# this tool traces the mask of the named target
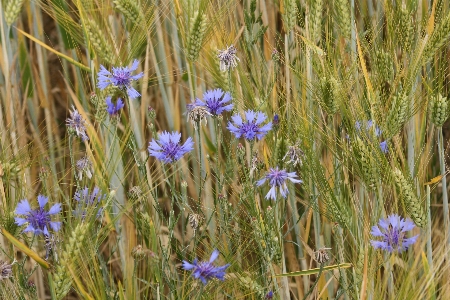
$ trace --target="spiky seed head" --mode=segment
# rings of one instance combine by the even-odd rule
[[[202,47],[204,39],[207,26],[207,19],[205,14],[198,11],[196,11],[190,21],[190,28],[188,37],[187,42],[187,51],[186,55],[187,59],[193,62],[197,60],[199,56],[199,53]]]
[[[435,96],[431,96],[430,107],[430,113],[431,121],[438,127],[442,127],[445,122],[448,118],[449,114],[449,107],[447,97],[443,97],[440,93]]]

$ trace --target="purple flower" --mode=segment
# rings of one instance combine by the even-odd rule
[[[18,215],[24,215],[25,218],[15,217],[15,223],[19,226],[21,226],[28,222],[27,228],[22,232],[32,232],[37,235],[42,234],[49,235],[48,229],[50,228],[55,231],[59,231],[61,226],[61,222],[51,221],[51,215],[58,214],[61,210],[61,204],[57,203],[52,206],[49,211],[44,210],[44,206],[48,203],[48,197],[42,196],[44,195],[39,195],[38,198],[39,208],[35,209],[31,209],[30,204],[27,199],[20,201],[17,206],[15,212]]]
[[[286,183],[287,179],[294,183],[302,183],[303,180],[295,179],[297,176],[295,172],[288,173],[284,170],[280,170],[277,166],[276,168],[271,168],[267,174],[261,179],[257,182],[257,186],[260,186],[265,183],[266,180],[269,180],[269,184],[271,188],[265,197],[265,199],[271,199],[276,200],[276,188],[278,187],[282,196],[286,198],[289,192]]]
[[[103,90],[111,84],[116,87],[122,90],[126,90],[129,97],[132,99],[139,97],[140,95],[131,85],[132,81],[140,78],[143,76],[143,72],[136,75],[131,75],[131,73],[137,69],[139,65],[139,60],[135,59],[130,67],[112,67],[112,73],[107,70],[103,65],[100,66],[100,70],[98,73],[98,83],[97,85],[99,89]]]
[[[118,98],[116,103],[115,105],[112,101],[112,99],[109,95],[107,98],[106,96],[107,111],[111,117],[114,116],[118,115],[119,111],[124,107],[124,104],[121,98]]]
[[[86,133],[86,125],[85,127],[86,122],[78,111],[78,110],[73,107],[75,106],[72,106],[73,111],[70,112],[71,117],[66,119],[66,124],[68,128],[69,133],[78,136],[83,140],[81,141],[85,141],[89,140],[89,138]]]
[[[148,150],[150,155],[155,157],[164,163],[170,163],[178,160],[185,154],[193,150],[193,146],[194,142],[190,136],[182,146],[180,143],[181,133],[175,131],[171,133],[167,132],[163,132],[159,135],[159,139],[155,141],[153,138],[149,145]]]
[[[220,71],[226,71],[237,66],[237,62],[241,60],[236,56],[237,52],[237,49],[233,46],[235,45],[231,45],[224,50],[218,50],[218,53],[219,52],[217,56],[219,59],[220,67]]]
[[[377,249],[379,248],[385,250],[389,252],[396,252],[400,253],[416,242],[418,235],[410,238],[405,238],[407,232],[412,230],[415,226],[414,222],[409,219],[406,220],[395,214],[391,214],[385,219],[380,219],[378,225],[380,226],[372,226],[371,234],[375,237],[380,237],[383,239],[381,241],[375,240],[370,241],[373,247]]]
[[[265,299],[272,299],[273,297],[273,291],[270,291],[266,294]]]
[[[210,279],[216,278],[222,281],[224,280],[225,271],[231,264],[227,264],[223,266],[217,267],[214,266],[213,263],[219,256],[219,250],[214,250],[211,255],[209,261],[201,262],[199,263],[197,259],[194,260],[192,264],[186,261],[183,261],[183,268],[186,270],[192,270],[194,278],[200,279],[205,286]]]
[[[234,123],[228,122],[227,128],[234,134],[236,138],[244,137],[248,140],[253,140],[256,136],[259,140],[263,137],[272,129],[272,121],[262,126],[262,123],[266,120],[267,116],[261,112],[255,112],[251,110],[247,110],[245,114],[247,121],[244,122],[239,114],[234,115],[231,117]]]
[[[9,265],[6,261],[0,260],[0,281],[7,279],[13,276],[12,269],[12,265],[13,265],[15,261]]]
[[[388,146],[387,141],[384,141],[380,143],[380,148],[383,153],[387,153],[388,151]]]
[[[203,94],[204,102],[197,98],[195,103],[196,105],[206,107],[210,113],[214,116],[221,115],[225,111],[231,111],[233,107],[233,103],[226,104],[232,100],[230,93],[226,92],[226,93],[220,89],[216,89],[214,90],[208,90]]]
[[[92,193],[89,193],[89,190],[86,186],[84,189],[76,191],[74,195],[74,199],[78,202],[76,210],[72,213],[77,216],[81,216],[83,220],[86,216],[88,207],[92,207],[92,208],[96,209],[101,200],[105,198],[106,194],[101,195],[99,187],[94,187]],[[99,208],[97,212],[97,219],[102,215],[103,208]]]
[[[92,166],[92,162],[85,156],[77,161],[75,166],[78,172],[78,179],[81,180],[82,180],[83,176],[83,173],[86,173],[86,175],[90,180],[92,177],[93,170]]]

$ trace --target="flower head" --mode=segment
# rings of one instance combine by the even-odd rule
[[[273,291],[270,291],[266,294],[265,299],[272,299],[273,297]]]
[[[85,156],[77,161],[75,166],[78,172],[78,179],[82,181],[83,175],[84,172],[88,178],[91,179],[92,177],[93,170],[92,167],[92,162]]]
[[[84,141],[89,140],[89,138],[86,133],[86,122],[77,109],[76,109],[72,106],[73,111],[70,112],[71,116],[71,117],[66,119],[66,124],[68,128],[69,133],[78,136]]]
[[[0,260],[0,281],[1,281],[8,278],[12,277],[12,268],[13,262],[12,264],[8,264],[7,262]]]
[[[285,170],[281,170],[277,167],[275,168],[271,168],[267,174],[261,180],[257,181],[257,186],[260,186],[265,183],[266,180],[269,180],[269,184],[271,188],[265,197],[267,199],[271,199],[276,200],[276,188],[278,187],[281,194],[285,199],[289,192],[286,184],[286,180],[289,180],[294,183],[302,183],[302,180],[296,179],[297,176],[295,172],[286,172]]]
[[[234,123],[228,122],[227,128],[234,134],[236,138],[244,137],[248,140],[252,140],[256,138],[261,139],[272,129],[272,121],[262,126],[262,123],[266,120],[267,116],[261,112],[255,112],[251,110],[247,110],[245,114],[247,120],[244,122],[239,114],[233,115],[231,118]]]
[[[303,162],[302,161],[303,156],[304,158],[304,153],[300,148],[298,145],[288,146],[288,150],[283,158],[283,161],[286,161],[287,164],[292,164],[292,165],[294,168],[297,164],[301,166]]]
[[[169,163],[174,162],[178,160],[185,154],[193,150],[193,146],[194,142],[190,136],[182,146],[180,143],[181,133],[175,131],[171,133],[167,132],[163,132],[159,135],[159,139],[157,140],[152,139],[152,140],[149,144],[148,150],[150,155],[155,157],[164,163]]]
[[[99,187],[94,187],[92,193],[89,193],[89,190],[86,186],[84,189],[76,191],[74,195],[74,199],[78,202],[76,209],[73,213],[77,216],[81,216],[82,219],[84,219],[88,212],[88,208],[96,209],[101,200],[105,198],[106,194],[101,195]],[[103,211],[103,208],[99,208],[96,217],[100,217]]]
[[[395,214],[391,214],[385,219],[380,219],[378,225],[372,226],[371,234],[375,237],[380,237],[383,239],[381,241],[377,240],[372,240],[370,241],[373,247],[377,249],[379,248],[385,250],[389,252],[396,252],[400,253],[408,249],[408,247],[415,243],[418,237],[418,235],[410,238],[406,238],[406,233],[412,230],[415,226],[414,222],[410,219],[406,219],[406,220]]]
[[[103,90],[111,84],[116,87],[122,90],[126,90],[128,95],[131,99],[135,99],[141,95],[131,86],[133,80],[137,80],[143,76],[143,72],[135,75],[130,74],[137,69],[139,65],[139,60],[135,59],[130,67],[112,67],[112,73],[106,69],[103,65],[100,66],[100,70],[98,73],[98,83],[97,85],[99,89]]]
[[[199,105],[198,106],[195,102],[190,104],[186,105],[187,110],[186,115],[187,113],[187,120],[191,122],[191,123],[196,130],[199,124],[200,126],[203,121],[206,126],[207,122],[207,118],[206,120],[207,115],[211,115],[211,114],[206,107]]]
[[[220,68],[221,72],[229,70],[230,68],[234,68],[237,66],[237,62],[241,60],[236,56],[237,50],[234,46],[235,45],[231,45],[224,50],[218,50],[218,53],[219,52],[217,56],[219,59],[220,64]]]
[[[225,111],[231,111],[233,107],[232,103],[227,104],[232,100],[230,93],[226,92],[226,93],[220,89],[216,89],[214,90],[210,90],[206,91],[203,95],[204,100],[203,101],[197,98],[195,103],[196,105],[206,107],[211,115],[216,116],[221,115]]]
[[[219,256],[219,250],[214,250],[211,255],[209,261],[199,262],[196,258],[192,264],[186,261],[183,261],[183,268],[186,270],[192,270],[194,278],[200,279],[205,286],[210,279],[216,278],[222,281],[224,281],[225,271],[231,264],[227,264],[223,266],[217,267],[214,266],[213,263]]]
[[[23,224],[28,223],[27,228],[22,232],[32,232],[37,235],[42,234],[49,235],[48,229],[50,228],[54,231],[58,231],[61,226],[61,222],[51,221],[51,216],[57,214],[61,211],[61,204],[57,203],[52,206],[48,212],[44,208],[48,201],[48,197],[42,196],[44,195],[39,195],[38,198],[39,208],[31,209],[30,204],[27,199],[20,201],[17,206],[15,212],[18,215],[23,215],[25,218],[17,217],[15,219],[15,223],[20,226],[25,225]]]
[[[116,104],[113,103],[112,100],[110,96],[109,95],[106,99],[107,111],[111,117],[114,116],[118,115],[119,111],[124,107],[124,104],[121,98],[118,98]]]

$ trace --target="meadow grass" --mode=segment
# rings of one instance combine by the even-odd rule
[[[385,1],[361,0],[172,0],[52,0],[2,0],[0,14],[0,299],[416,299],[449,299],[450,227],[446,170],[448,141],[450,5],[446,0]]]

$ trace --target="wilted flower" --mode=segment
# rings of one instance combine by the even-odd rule
[[[235,45],[231,45],[224,50],[218,50],[218,53],[219,52],[217,56],[219,59],[220,64],[220,68],[221,72],[229,70],[230,68],[234,68],[237,66],[237,62],[241,60],[236,56],[237,50],[234,46]]]
[[[1,281],[8,278],[12,277],[12,268],[13,262],[12,264],[8,264],[7,262],[0,260],[0,281]]]
[[[81,216],[81,218],[85,218],[87,213],[88,213],[87,209],[90,208],[96,209],[101,200],[105,198],[106,194],[101,195],[99,187],[94,187],[92,193],[89,193],[89,189],[86,187],[81,190],[77,190],[74,195],[74,199],[78,202],[76,209],[73,213],[77,216]],[[99,208],[97,212],[97,218],[101,216],[103,209]]]
[[[194,142],[190,136],[182,146],[180,143],[181,133],[175,131],[171,133],[167,132],[163,132],[159,135],[159,139],[157,140],[152,139],[152,140],[149,144],[148,150],[150,155],[155,157],[164,163],[169,163],[174,162],[178,160],[185,154],[193,150]]]
[[[220,89],[216,89],[214,90],[210,90],[206,91],[203,95],[204,100],[203,101],[197,98],[195,103],[197,106],[201,106],[206,107],[211,115],[216,116],[221,115],[225,111],[231,111],[233,107],[233,103],[226,104],[232,100],[230,93],[226,92],[226,93]]]
[[[289,180],[294,183],[302,183],[303,180],[295,179],[297,176],[295,172],[286,172],[285,170],[281,170],[277,167],[275,168],[271,168],[267,174],[261,180],[257,181],[257,186],[260,186],[265,183],[266,180],[269,180],[269,184],[271,188],[265,197],[265,199],[271,199],[276,200],[276,188],[278,187],[281,194],[285,199],[289,192],[286,184],[286,180]]]
[[[187,110],[186,115],[187,113],[187,120],[191,122],[191,123],[196,130],[199,124],[200,126],[203,121],[206,126],[207,122],[207,118],[206,120],[207,115],[211,115],[211,114],[206,107],[198,105],[195,103],[191,103],[193,104],[189,104],[186,106]]]
[[[225,271],[231,264],[227,264],[223,266],[217,267],[214,266],[213,263],[219,256],[219,251],[214,249],[208,262],[200,262],[200,264],[196,258],[192,264],[186,261],[183,261],[183,268],[186,270],[192,270],[194,278],[200,279],[205,286],[210,279],[216,278],[222,281],[224,281]]]
[[[150,106],[149,105],[147,111],[148,117],[152,120],[154,120],[156,117],[156,113],[155,109]]]
[[[299,145],[295,145],[293,146],[289,146],[287,152],[283,158],[283,162],[287,160],[286,164],[292,164],[292,165],[294,168],[297,164],[301,166],[302,164],[302,159],[304,155],[304,152],[297,146]]]
[[[118,115],[119,111],[124,107],[124,104],[121,98],[118,98],[116,103],[115,105],[112,101],[112,99],[109,95],[106,99],[107,111],[111,117]]]
[[[314,260],[318,262],[319,264],[323,264],[329,261],[330,257],[329,258],[328,250],[331,250],[331,248],[327,248],[323,247],[314,252]]]
[[[21,226],[28,222],[27,228],[22,232],[32,232],[37,235],[42,234],[49,235],[48,229],[50,228],[55,231],[59,230],[61,226],[61,222],[51,221],[51,215],[58,214],[61,210],[61,204],[57,203],[52,206],[49,211],[44,210],[44,206],[48,203],[48,197],[42,196],[44,195],[39,195],[38,198],[39,208],[32,210],[27,199],[20,201],[17,206],[15,212],[18,215],[24,215],[25,218],[15,217],[15,223],[19,226]]]
[[[190,225],[194,232],[194,235],[200,224],[201,223],[203,222],[203,218],[201,215],[193,213],[190,213],[188,217],[188,220]]]
[[[131,75],[131,73],[137,69],[139,65],[139,60],[135,59],[130,67],[112,67],[112,73],[107,70],[103,65],[100,66],[100,70],[98,73],[98,83],[97,85],[99,89],[103,90],[111,84],[116,87],[122,90],[126,90],[129,97],[132,99],[139,97],[140,95],[132,86],[131,84],[133,80],[137,80],[143,76],[143,72],[136,75]]]
[[[138,186],[134,186],[129,190],[129,194],[131,198],[136,200],[142,197],[143,193],[140,187]]]
[[[410,238],[406,238],[407,232],[412,230],[415,226],[414,222],[412,220],[408,219],[405,220],[396,214],[392,214],[385,219],[381,218],[379,221],[378,226],[372,226],[371,234],[375,237],[380,237],[383,239],[381,241],[375,240],[370,241],[373,247],[377,249],[379,248],[386,251],[391,252],[396,252],[400,253],[408,249],[408,247],[415,243],[418,237],[418,235]]]
[[[77,161],[76,164],[76,168],[78,172],[78,179],[82,181],[83,175],[84,172],[88,178],[91,179],[92,177],[93,170],[92,166],[92,162],[89,160],[87,156],[85,156]]]
[[[72,106],[73,111],[70,112],[71,116],[71,117],[66,119],[66,124],[68,128],[69,134],[71,134],[75,135],[79,137],[84,141],[89,140],[89,139],[86,133],[86,122],[78,111],[78,110],[73,107],[75,106]]]
[[[227,128],[234,134],[236,138],[240,138],[242,136],[248,140],[252,140],[256,138],[261,139],[272,129],[272,121],[262,126],[262,123],[266,120],[267,116],[261,112],[255,112],[251,110],[247,110],[245,114],[247,121],[244,122],[239,114],[233,115],[231,118],[235,124],[228,122]]]

